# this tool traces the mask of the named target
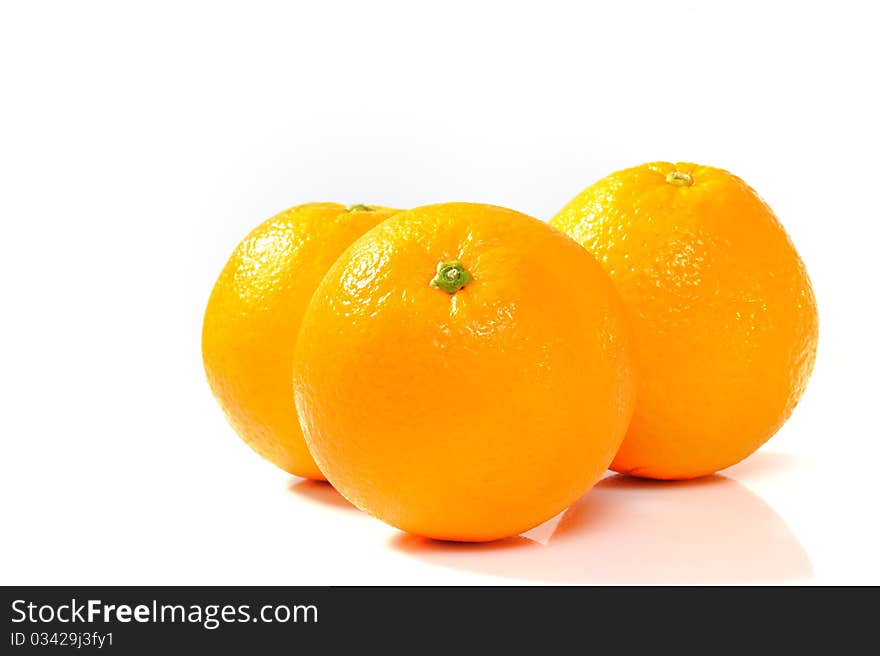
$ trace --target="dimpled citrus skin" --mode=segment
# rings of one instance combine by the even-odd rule
[[[610,274],[627,307],[633,326],[639,376],[638,398],[633,421],[612,468],[619,472],[650,478],[681,479],[706,475],[734,464],[755,451],[781,427],[801,397],[813,368],[818,336],[817,308],[807,272],[788,236],[769,207],[742,180],[723,170],[694,164],[656,162],[624,170],[600,180],[569,202],[550,222],[588,248]]]
[[[304,317],[295,355],[294,390],[306,439],[326,478],[355,505],[405,531],[438,539],[484,541],[518,534],[554,516],[580,496],[603,474],[618,448],[632,411],[634,390],[624,310],[608,276],[580,246],[543,222],[502,207],[452,202],[404,211],[362,236],[334,264],[317,289]],[[431,285],[439,264],[458,261],[473,280],[453,294]]]
[[[296,415],[291,384],[291,370],[295,341],[302,315],[314,289],[335,259],[358,237],[396,211],[385,208],[354,206],[353,212],[336,203],[311,203],[291,208],[267,220],[251,232],[237,247],[219,276],[209,300],[204,319],[202,339],[203,360],[209,384],[235,430],[257,453],[290,473],[313,479],[323,479],[304,442]]]

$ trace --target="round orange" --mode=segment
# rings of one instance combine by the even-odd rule
[[[291,208],[267,220],[251,232],[237,247],[222,271],[214,287],[205,313],[202,338],[203,361],[210,386],[235,430],[257,453],[290,473],[313,479],[324,479],[304,443],[295,410],[291,384],[293,351],[301,317],[314,290],[334,260],[359,236],[393,214],[397,210],[359,205],[348,207],[333,203],[311,203]]]
[[[740,178],[720,169],[688,163],[655,162],[624,170],[600,180],[569,202],[551,221],[593,253],[611,276],[628,309],[633,326],[639,374],[638,400],[632,424],[612,467],[616,471],[649,478],[680,479],[706,475],[734,464],[755,451],[784,424],[804,391],[814,363],[818,333],[817,308],[807,272],[790,239],[769,207]]]
[[[400,213],[362,236],[334,263],[316,291],[304,316],[295,354],[294,391],[305,437],[318,464],[331,483],[356,506],[405,531],[439,539],[479,542],[514,535],[540,524],[571,504],[603,474],[618,448],[631,414],[634,396],[624,310],[608,276],[583,248],[543,222],[511,210],[479,204],[451,203],[423,207]]]

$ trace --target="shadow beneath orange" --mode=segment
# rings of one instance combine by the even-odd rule
[[[467,555],[487,555],[540,547],[540,544],[524,536],[517,536],[485,543],[442,541],[405,533],[401,533],[394,536],[391,541],[396,548],[409,553],[443,553]]]
[[[439,565],[517,579],[567,583],[753,583],[796,580],[811,577],[812,567],[805,551],[780,517],[763,500],[732,479],[717,475],[685,482],[654,482],[615,475],[604,479],[563,514],[546,545],[524,538],[485,544],[454,544],[400,535],[391,540],[394,547],[410,555]]]
[[[357,508],[347,500],[328,482],[307,479],[293,478],[288,485],[288,490],[296,495],[309,501],[321,505],[356,512],[360,512]]]

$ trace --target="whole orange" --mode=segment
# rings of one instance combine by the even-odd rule
[[[632,411],[634,394],[624,310],[608,276],[583,248],[543,222],[506,208],[468,203],[451,203],[423,207],[400,213],[363,235],[334,263],[316,291],[304,316],[295,354],[294,391],[305,437],[318,464],[331,483],[355,505],[404,531],[440,539],[481,542],[518,534],[554,516],[580,496],[602,475],[619,447]]]
[[[396,211],[385,208],[356,205],[349,208],[333,203],[311,203],[291,208],[265,221],[244,238],[225,265],[214,287],[205,312],[202,337],[203,360],[210,386],[232,425],[244,441],[263,457],[290,473],[313,479],[324,479],[304,443],[295,410],[291,382],[294,346],[302,315],[315,288],[334,260],[358,237]]]
[[[617,172],[592,185],[566,205],[551,221],[593,253],[611,276],[628,309],[633,326],[639,373],[638,399],[631,427],[611,467],[616,471],[649,478],[682,479],[706,475],[736,463],[756,450],[782,426],[803,393],[814,364],[818,333],[817,309],[808,274],[790,239],[770,208],[740,178],[720,169],[688,163],[656,162]]]

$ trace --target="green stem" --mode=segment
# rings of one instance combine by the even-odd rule
[[[364,204],[355,204],[347,206],[345,212],[366,211],[373,211],[372,208]]]
[[[457,259],[449,262],[440,262],[437,267],[436,275],[430,282],[431,286],[436,287],[446,292],[451,295],[458,291],[473,281],[473,277]]]

